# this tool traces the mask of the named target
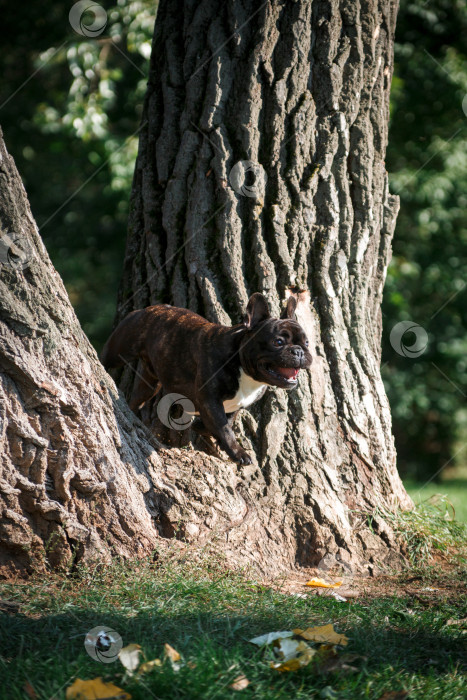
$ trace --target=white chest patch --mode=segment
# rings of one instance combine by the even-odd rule
[[[250,405],[260,398],[263,394],[268,385],[257,381],[245,373],[243,369],[240,369],[240,374],[239,387],[234,397],[223,402],[224,409],[227,415],[228,414]]]

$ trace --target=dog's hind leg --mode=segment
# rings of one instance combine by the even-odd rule
[[[150,399],[155,396],[161,387],[161,384],[154,373],[150,371],[145,363],[140,363],[140,367],[138,369],[135,383],[129,403],[130,408],[135,412],[140,408]]]

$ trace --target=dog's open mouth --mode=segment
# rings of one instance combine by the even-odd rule
[[[300,368],[270,367],[266,367],[266,371],[273,376],[279,379],[285,380],[291,383],[296,383],[298,375]]]

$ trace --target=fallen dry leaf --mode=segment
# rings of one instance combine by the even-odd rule
[[[273,644],[273,649],[276,656],[285,661],[295,657],[306,649],[310,648],[305,642],[289,638],[277,639]]]
[[[327,657],[323,664],[319,665],[318,668],[319,672],[324,675],[335,672],[356,672],[360,670],[351,664],[358,660],[366,660],[366,657],[356,654],[334,654]]]
[[[172,646],[167,643],[164,644],[164,649],[166,657],[170,660],[172,667],[174,671],[179,671],[181,667],[181,656],[178,651],[175,650]]]
[[[460,626],[467,626],[467,618],[462,618],[464,619],[450,619],[446,621],[445,625],[449,626],[453,625]]]
[[[303,638],[309,641],[317,642],[327,644],[332,644],[347,645],[348,639],[345,635],[335,632],[332,624],[328,624],[328,625],[310,628],[305,629],[307,630],[296,629],[292,630],[294,634]]]
[[[23,690],[31,700],[36,700],[37,698],[37,694],[33,686],[28,682],[26,682],[23,687]]]
[[[291,637],[295,634],[291,631],[280,631],[268,633],[252,639],[248,641],[258,646],[269,645],[274,641],[278,639],[283,639]]]
[[[304,584],[307,586],[313,587],[332,588],[337,588],[341,586],[342,585],[342,581],[331,583],[326,582],[324,579],[320,578],[314,578]]]
[[[162,666],[162,663],[160,659],[156,658],[156,659],[145,662],[140,665],[137,672],[138,675],[151,671],[154,667],[158,667]]]
[[[316,652],[309,646],[305,642],[288,638],[283,638],[275,641],[273,647],[275,655],[279,657],[280,661],[275,663],[271,662],[271,668],[280,672],[295,671],[309,664]]]
[[[281,663],[277,663],[271,662],[271,668],[280,672],[293,672],[297,671],[301,668],[301,664],[299,658],[297,657]]]
[[[131,700],[131,695],[111,683],[104,683],[100,677],[90,680],[86,680],[76,679],[72,685],[66,689],[66,700]]]
[[[337,593],[332,593],[330,597],[331,597],[340,602],[347,602],[347,598],[346,598],[342,596]]]
[[[409,693],[406,691],[388,691],[383,694],[379,699],[380,700],[404,700],[408,697]]]
[[[132,643],[126,646],[121,649],[118,654],[118,658],[127,671],[131,674],[138,668],[139,662],[139,658],[141,653],[141,649],[140,645]]]
[[[250,682],[249,681],[246,677],[245,675],[239,675],[232,683],[229,687],[234,690],[239,691],[243,690],[244,689],[248,686]]]
[[[316,651],[310,647],[304,642],[299,642],[296,649],[296,655],[292,656],[290,653],[282,662],[276,663],[271,663],[271,668],[280,672],[285,672],[296,671],[308,665],[316,653]]]
[[[178,661],[182,658],[179,652],[175,650],[172,646],[165,642],[164,646],[164,650],[166,655],[170,660],[174,661]]]
[[[11,613],[13,614],[18,612],[20,608],[20,604],[10,601],[1,599],[0,602],[0,609],[2,612]]]
[[[356,598],[360,597],[361,593],[357,590],[346,590],[342,592],[342,595],[344,595],[348,598]]]

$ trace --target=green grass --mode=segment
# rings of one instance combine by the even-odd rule
[[[385,519],[393,530],[398,533],[405,545],[405,556],[412,566],[419,567],[427,567],[435,554],[446,562],[464,567],[467,550],[467,524],[457,520],[453,505],[442,494],[436,493],[429,498],[423,501],[410,511],[398,511],[394,513],[387,511],[375,510],[372,514],[368,514],[368,524],[372,527],[372,517],[378,515]]]
[[[433,605],[406,594],[397,598],[394,592],[379,598],[360,598],[344,603],[329,598],[310,596],[306,599],[282,594],[247,579],[244,574],[228,572],[219,560],[197,560],[189,554],[130,563],[114,562],[92,571],[82,568],[70,576],[51,576],[26,583],[1,584],[0,598],[20,605],[18,611],[1,613],[0,697],[10,700],[27,699],[23,684],[30,683],[40,700],[65,699],[65,690],[75,678],[88,679],[100,676],[126,690],[136,700],[192,699],[221,700],[238,697],[266,700],[324,698],[355,699],[362,698],[379,699],[384,692],[407,690],[411,699],[454,700],[465,697],[465,640],[461,626],[446,625],[447,620],[467,617],[467,605],[461,597],[441,595]],[[346,652],[362,655],[355,672],[324,675],[311,666],[294,673],[280,674],[270,669],[267,655],[246,641],[264,632],[330,623],[350,637]],[[176,674],[168,662],[137,680],[125,677],[121,663],[100,664],[87,655],[83,643],[85,634],[97,624],[109,625],[121,634],[124,644],[139,643],[147,660],[163,656],[163,644],[168,642],[182,654],[187,664]],[[239,674],[245,674],[251,684],[240,693],[228,687]]]
[[[467,479],[458,478],[446,480],[440,483],[429,482],[426,486],[422,481],[420,483],[410,479],[404,480],[404,485],[406,489],[416,505],[418,505],[438,494],[443,494],[452,505],[455,511],[455,516],[458,521],[467,523]]]

